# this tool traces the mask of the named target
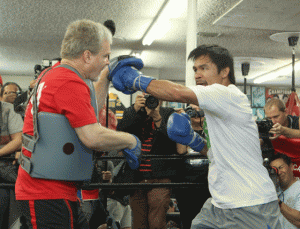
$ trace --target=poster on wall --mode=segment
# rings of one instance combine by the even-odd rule
[[[117,119],[118,120],[122,119],[125,108],[126,109],[125,107],[119,98],[117,94],[111,93],[109,95],[109,108],[115,115]]]
[[[174,109],[183,108],[183,103],[175,102],[168,102],[167,107],[174,108]]]
[[[259,121],[265,118],[265,113],[263,108],[252,108],[252,112],[254,117],[256,121]]]
[[[283,101],[283,102],[285,105],[288,99],[290,94],[291,94],[291,90],[287,89],[276,89],[266,88],[266,102],[268,101],[272,98],[277,98]]]
[[[252,95],[252,107],[255,108],[263,108],[265,105],[265,98],[266,100],[265,93],[265,87],[261,87],[253,86],[251,87]]]

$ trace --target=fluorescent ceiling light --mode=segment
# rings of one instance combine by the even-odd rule
[[[292,65],[290,64],[288,65],[283,67],[266,74],[264,74],[258,77],[253,81],[255,84],[259,84],[263,82],[269,81],[279,77],[280,76],[287,76],[292,74]],[[295,64],[295,71],[300,70],[300,61],[297,61]]]
[[[157,16],[154,20],[152,24],[151,24],[142,41],[143,46],[144,45],[151,45],[154,40],[162,38],[167,32],[170,28],[170,19],[174,18],[178,18],[182,16],[182,14],[186,12],[187,5],[187,1],[185,0],[169,0],[164,3],[163,7],[159,12]]]
[[[242,0],[241,0],[238,2],[232,7],[224,13],[218,18],[213,22],[213,25],[216,23],[222,18],[226,15],[236,7],[242,2],[244,1]]]

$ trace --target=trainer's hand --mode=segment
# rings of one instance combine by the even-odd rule
[[[126,148],[122,150],[123,154],[129,165],[131,169],[136,169],[138,168],[140,164],[139,160],[141,155],[141,143],[139,139],[134,135],[133,135],[136,139],[137,143],[133,149]]]
[[[174,113],[169,117],[167,125],[167,131],[169,138],[177,143],[184,144],[182,145],[187,145],[193,149],[194,151],[199,152],[203,149],[206,144],[205,140],[197,133],[193,130],[191,125],[190,118],[186,113],[178,114],[179,113]]]
[[[145,107],[145,103],[146,99],[145,100],[144,95],[139,94],[138,96],[137,94],[136,100],[134,106],[135,111],[137,112],[143,107]]]

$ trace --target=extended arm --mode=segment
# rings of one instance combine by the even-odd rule
[[[108,77],[112,82],[114,86],[117,90],[121,91],[126,94],[131,94],[137,91],[141,91],[146,92],[161,100],[168,101],[173,101],[198,105],[197,97],[193,91],[187,87],[165,80],[154,80],[154,78],[144,76],[139,70],[142,68],[142,60],[135,58],[129,58],[131,59],[123,60],[119,61],[118,67],[116,67],[114,71],[112,71]],[[141,66],[138,65],[141,64]]]
[[[159,99],[167,101],[172,101],[191,104],[199,105],[198,102],[197,98],[194,92],[189,88],[179,84],[174,83],[170,81],[164,80],[152,80],[148,86],[147,89],[147,93],[148,93]]]

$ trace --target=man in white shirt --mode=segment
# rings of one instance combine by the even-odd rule
[[[270,165],[276,168],[278,172],[279,187],[278,190],[278,200],[281,212],[280,219],[283,229],[295,229],[300,227],[300,181],[294,176],[293,171],[294,166],[291,160],[291,158],[283,154],[277,153],[270,160]]]
[[[275,188],[263,163],[260,146],[257,126],[252,116],[252,111],[247,96],[240,91],[235,85],[233,58],[226,49],[216,45],[212,46],[202,45],[191,52],[189,56],[194,62],[194,68],[197,86],[187,87],[164,80],[156,80],[145,76],[133,67],[112,71],[109,77],[116,89],[128,94],[140,90],[145,91],[158,99],[198,105],[205,113],[206,121],[204,125],[207,141],[206,145],[208,149],[201,152],[207,155],[210,162],[208,178],[210,192],[212,197],[207,200],[201,211],[192,222],[192,228],[229,228],[252,229],[265,228],[280,229],[279,215],[280,213]],[[190,128],[190,122],[186,116],[181,114],[175,114],[169,118],[170,138],[179,143],[188,145],[196,148],[204,142]],[[177,131],[182,133],[176,135]],[[204,148],[199,147],[199,151]]]

